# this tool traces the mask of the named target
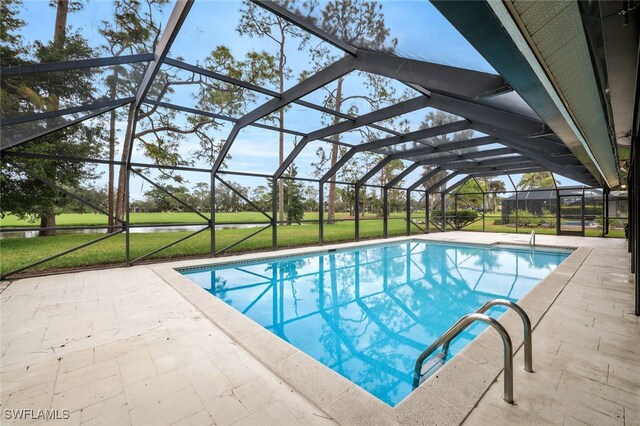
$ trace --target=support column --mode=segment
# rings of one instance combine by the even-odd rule
[[[581,232],[582,236],[585,236],[585,223],[584,225],[585,217],[585,191],[583,186],[582,192],[581,211]]]
[[[456,194],[454,194],[454,225],[457,221],[458,205],[458,195]]]
[[[216,205],[215,198],[216,191],[215,188],[216,174],[212,171],[210,175],[210,224],[211,228],[210,231],[211,232],[210,239],[210,256],[213,257],[215,256],[216,234],[215,223],[216,225],[215,216]]]
[[[383,234],[384,238],[388,238],[388,192],[387,187],[383,188],[383,212],[382,210],[383,216]]]
[[[606,227],[608,208],[607,197],[607,193],[606,188],[603,188],[602,205],[602,234],[603,238],[606,234],[607,225]]]
[[[516,207],[515,214],[515,222],[516,233],[518,233],[518,214],[519,206],[518,193],[517,188],[515,192],[516,198],[515,203]]]
[[[429,209],[429,193],[425,191],[425,225],[426,225],[425,229],[425,233],[428,234],[430,233]]]
[[[124,225],[125,233],[125,261],[127,266],[131,266],[130,241],[130,207],[129,203],[130,193],[130,187],[131,167],[127,162],[126,166],[120,166],[122,167],[126,167],[124,204],[125,202],[125,221]]]
[[[483,193],[482,208],[482,214],[483,226],[482,228],[484,233],[486,230],[486,223],[485,219],[486,213],[486,205],[485,201],[486,197],[486,194]]]
[[[561,217],[561,211],[559,189],[556,188],[556,235],[560,235]]]
[[[442,215],[441,219],[442,223],[442,232],[446,232],[446,217],[445,219],[446,211],[445,198],[446,194],[445,193],[441,193],[441,211]]]
[[[411,235],[411,191],[407,189],[406,194],[406,222],[407,220],[406,227],[406,235],[409,236]]]
[[[638,149],[638,142],[637,134],[632,139],[631,168],[627,185],[628,186],[629,214],[629,241],[631,248],[631,272],[635,274],[634,278],[635,290],[635,315],[640,317],[640,275],[638,272],[637,267],[640,231],[639,233],[638,213],[640,209],[640,200],[638,200],[638,189],[640,186],[640,176],[638,172],[638,168],[640,161],[640,152]]]
[[[605,204],[603,207],[606,213],[604,224],[603,226],[606,226],[605,229],[606,230],[605,235],[608,235],[609,231],[609,221],[610,223],[609,216],[609,197],[610,191],[608,188],[605,193]]]
[[[319,243],[321,246],[324,242],[324,232],[323,213],[324,205],[324,185],[321,183],[319,183],[319,223],[318,221],[319,229]]]
[[[359,241],[359,231],[360,225],[359,221],[360,213],[360,187],[356,184],[354,188],[354,192],[355,204],[354,208],[355,214],[355,236],[354,238],[356,242]]]
[[[271,222],[272,228],[272,250],[277,250],[277,239],[278,217],[278,179],[272,179],[272,218]]]

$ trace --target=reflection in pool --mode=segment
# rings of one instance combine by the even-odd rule
[[[531,250],[527,248],[490,247],[412,241],[290,258],[285,258],[182,272],[199,285],[288,342],[368,391],[393,407],[411,392],[414,363],[419,354],[463,315],[474,311],[488,300],[496,298],[520,299],[569,255],[569,251]],[[483,323],[469,328],[451,343],[449,354],[451,358],[484,329]],[[495,307],[487,313],[495,317],[503,308]]]

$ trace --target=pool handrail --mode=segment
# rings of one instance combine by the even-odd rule
[[[481,313],[471,313],[462,317],[425,350],[421,353],[416,362],[414,372],[413,388],[416,389],[420,383],[422,365],[427,358],[439,347],[448,343],[471,324],[477,321],[485,322],[491,326],[500,334],[503,343],[504,375],[504,388],[503,399],[509,403],[513,403],[513,351],[512,342],[508,333],[502,325],[495,319]]]
[[[532,230],[531,234],[530,235],[529,246],[532,246],[534,249],[536,244],[536,242],[535,244],[536,236],[535,230]]]
[[[499,333],[503,339],[505,347],[505,357],[506,355],[506,346],[505,339],[501,330],[506,334],[510,346],[512,346],[510,338],[503,326],[494,319],[483,314],[492,307],[497,306],[505,306],[514,310],[520,317],[523,324],[524,344],[525,372],[533,373],[532,360],[532,329],[530,319],[522,307],[512,301],[505,299],[494,299],[485,303],[473,314],[469,314],[464,316],[419,356],[416,362],[414,374],[414,381],[413,386],[415,390],[419,385],[424,361],[442,344],[445,357],[448,352],[450,342],[462,332],[468,325],[477,320],[486,322],[494,327]],[[508,363],[506,359],[504,363],[505,367],[505,389],[503,399],[509,403],[513,403],[513,393],[512,364],[511,359],[513,354],[511,349]],[[499,328],[491,322],[479,317],[470,318],[470,321],[463,325],[464,319],[475,314],[480,314],[496,322]]]
[[[525,371],[529,373],[533,373],[532,358],[532,328],[530,319],[522,307],[521,307],[516,303],[506,299],[494,299],[487,302],[475,312],[480,313],[484,313],[492,307],[501,305],[513,309],[520,317],[523,323],[524,345],[524,359]]]

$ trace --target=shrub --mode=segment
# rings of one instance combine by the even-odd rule
[[[542,220],[543,223],[548,225],[551,227],[556,227],[557,221],[555,213],[551,212],[551,210],[546,208],[542,208],[542,214],[544,217]]]
[[[493,223],[495,225],[502,225],[502,219],[495,219]]]
[[[478,219],[479,213],[474,210],[468,209],[460,210],[460,209],[456,211],[454,210],[448,210],[445,212],[448,223],[453,226],[454,229],[458,230],[463,228]],[[441,222],[442,218],[441,209],[431,211],[431,220],[437,223]]]
[[[515,223],[519,226],[537,226],[541,225],[541,219],[532,212],[527,210],[521,209],[520,210],[514,211],[509,215],[509,223]]]

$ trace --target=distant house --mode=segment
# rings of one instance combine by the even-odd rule
[[[545,209],[551,211],[553,215],[557,211],[558,195],[560,195],[562,200],[562,212],[566,215],[580,215],[582,200],[583,188],[561,188],[558,192],[554,189],[545,190],[521,191],[508,197],[503,198],[501,202],[502,210],[502,220],[504,224],[509,223],[509,215],[516,210],[527,210],[535,215],[542,216]],[[591,221],[602,214],[602,202],[603,194],[601,189],[584,189],[584,212],[585,220]],[[618,193],[612,192],[609,197],[610,216],[614,217],[619,209],[617,206],[621,203],[626,203],[626,194],[623,200]]]

